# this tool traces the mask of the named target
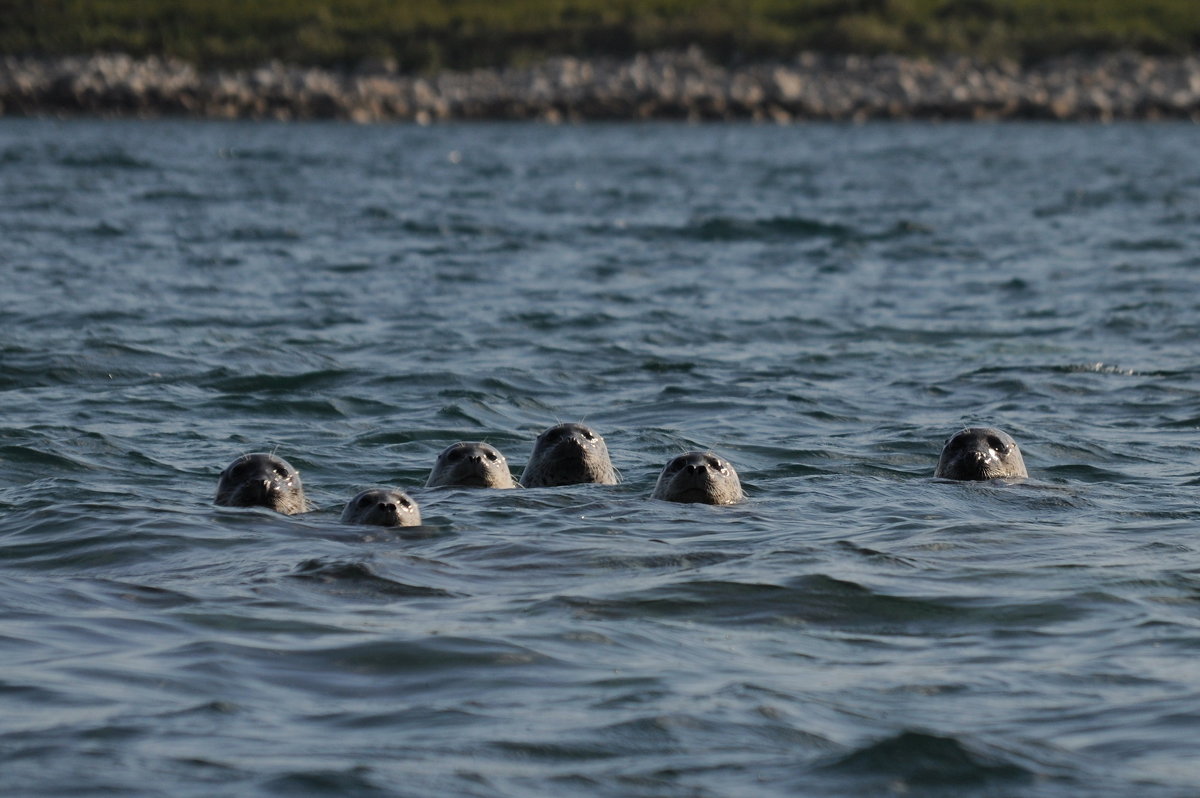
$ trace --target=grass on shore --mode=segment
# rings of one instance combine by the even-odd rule
[[[1058,54],[1128,49],[1161,54],[1180,54],[1200,49],[1200,0],[607,0],[195,0],[0,0],[0,53],[54,55],[118,52],[175,56],[205,66],[249,65],[272,59],[323,66],[351,66],[368,59],[392,59],[405,71],[521,64],[555,54],[627,56],[634,53],[697,44],[713,59],[726,62],[786,57],[800,50],[918,55],[971,54],[990,59],[1007,57],[1031,62]]]

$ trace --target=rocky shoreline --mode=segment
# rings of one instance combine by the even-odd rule
[[[897,119],[1200,120],[1200,56],[1165,58],[1131,53],[1068,57],[1026,68],[1012,62],[991,63],[962,58],[931,61],[890,56],[870,57],[803,54],[791,61],[726,68],[695,51],[641,55],[629,60],[555,58],[530,68],[446,72],[432,76],[400,75],[388,62],[367,65],[348,73],[273,63],[249,70],[203,72],[184,62],[158,58],[136,59],[121,54],[49,59],[11,56],[0,59],[0,116],[185,117],[215,119],[335,119],[356,121],[539,120],[548,122],[645,119],[791,121]]]

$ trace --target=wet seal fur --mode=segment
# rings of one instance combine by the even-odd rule
[[[298,471],[282,458],[269,453],[252,453],[240,456],[222,471],[219,477],[214,503],[219,506],[238,507],[265,507],[288,515],[306,512],[309,508]]]
[[[403,491],[396,489],[369,489],[359,493],[346,504],[340,519],[343,523],[371,525],[390,527],[419,526],[422,522],[419,508],[416,502]]]
[[[522,487],[513,480],[505,457],[494,446],[478,442],[458,442],[445,449],[439,454],[425,487],[477,487],[506,489]]]
[[[575,423],[560,423],[546,430],[538,436],[520,481],[524,487],[551,487],[587,483],[618,485],[619,477],[612,465],[604,439],[586,425]]]
[[[956,480],[970,480],[979,481],[1010,478],[1024,478],[1028,476],[1022,455],[1016,442],[1010,435],[998,429],[987,427],[971,427],[958,431],[947,440],[942,450],[935,472],[935,477]]]
[[[742,500],[744,496],[737,473],[729,462],[711,452],[691,451],[673,458],[664,468],[657,481],[652,498],[676,502],[722,505],[733,504]]]

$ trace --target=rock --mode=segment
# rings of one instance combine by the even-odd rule
[[[694,48],[682,53],[645,53],[628,60],[555,58],[529,68],[446,72],[426,78],[398,74],[393,58],[366,62],[353,72],[304,69],[271,62],[250,70],[202,72],[183,62],[154,57],[138,60],[122,54],[50,59],[7,56],[0,60],[0,113],[15,115],[61,114],[168,115],[221,118],[337,118],[361,122],[401,120],[423,124],[450,119],[540,119],[549,122],[662,118],[689,119],[754,119],[784,122],[809,119],[1018,118],[1071,119],[1200,118],[1200,57],[1161,58],[1130,53],[1060,58],[1027,69],[1011,61],[988,63],[960,57],[935,61],[888,56],[827,57],[805,52],[790,62],[726,67],[709,62]]]

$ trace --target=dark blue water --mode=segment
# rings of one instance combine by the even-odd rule
[[[6,795],[235,796],[352,795],[421,796],[1191,796],[1200,773],[1200,168],[1195,127],[1181,125],[549,126],[514,124],[445,127],[4,121],[0,126],[0,774]],[[584,420],[606,436],[623,484],[494,492],[421,489],[437,451],[456,440],[487,440],[505,452],[518,476],[537,433],[558,420]],[[296,517],[211,506],[217,473],[240,452],[274,450],[299,467],[317,511]],[[942,440],[965,423],[1000,425],[1020,441],[1032,478],[1013,484],[952,484],[931,479]],[[656,474],[674,453],[712,447],[741,471],[748,500],[730,508],[649,500]],[[400,485],[421,503],[426,526],[394,532],[340,524],[341,504],[369,485]]]

